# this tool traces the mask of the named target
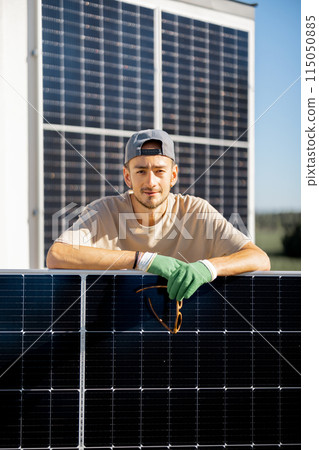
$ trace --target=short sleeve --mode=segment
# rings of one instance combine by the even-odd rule
[[[238,251],[246,244],[252,240],[248,237],[242,232],[233,226],[231,222],[227,221],[221,214],[215,211],[214,213],[210,214],[210,220],[213,220],[213,224],[211,224],[213,244],[213,253],[212,257],[227,256]]]
[[[62,234],[54,241],[71,245],[75,247],[84,246],[93,247],[98,233],[98,223],[99,221],[98,212],[90,208],[86,207],[74,224],[69,228],[62,233]]]

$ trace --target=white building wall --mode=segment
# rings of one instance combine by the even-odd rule
[[[26,100],[28,96],[28,90],[27,61],[28,57],[27,44],[27,0],[0,0],[0,136],[0,209],[1,213],[0,222],[0,268],[29,268],[29,235],[28,212],[29,199],[28,194],[28,105]]]

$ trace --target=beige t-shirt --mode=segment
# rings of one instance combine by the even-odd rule
[[[133,191],[128,191],[121,195],[104,197],[93,202],[86,207],[76,222],[55,241],[76,246],[80,245],[115,250],[149,251],[172,257],[189,262],[232,254],[251,240],[238,230],[210,205],[207,201],[194,196],[169,193],[166,213],[156,225],[147,227],[142,225],[137,221],[134,213],[130,196]]]

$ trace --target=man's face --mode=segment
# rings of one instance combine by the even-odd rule
[[[149,209],[155,209],[165,202],[167,198],[171,188],[175,184],[177,177],[177,166],[172,164],[172,160],[166,156],[158,155],[153,155],[149,156],[137,156],[129,161],[129,170],[124,167],[124,178],[126,183],[133,191],[135,198],[140,204]],[[158,148],[159,143],[153,142],[148,142],[143,145],[143,149],[151,149]]]

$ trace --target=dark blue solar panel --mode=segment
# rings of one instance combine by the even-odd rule
[[[252,279],[249,277],[231,277],[226,279],[225,285],[226,311],[226,327],[227,331],[249,331],[251,330],[252,316]]]
[[[170,367],[169,363],[170,359],[170,342],[165,333],[143,333],[142,340],[142,365],[143,369],[142,376],[142,381],[141,383],[144,388],[168,388],[170,380]]]
[[[122,333],[116,333],[114,337],[114,365],[113,363],[114,371],[114,388],[133,388],[137,389],[140,388],[142,375],[141,374],[142,367],[141,366],[141,343],[142,339],[140,333],[135,333],[126,332]]]
[[[197,394],[195,390],[177,389],[172,389],[170,392],[170,438],[172,445],[183,445],[186,441],[189,445],[197,443],[196,416],[197,414]]]
[[[53,331],[78,331],[80,326],[80,302],[81,294],[80,277],[75,275],[73,276],[53,276],[53,300],[52,304],[53,316]]]
[[[86,305],[86,327],[87,331],[113,331],[114,325],[114,282],[115,280],[114,276],[106,276],[101,277],[97,276],[88,276],[86,279],[86,287],[87,291],[86,296],[87,300]]]
[[[253,337],[251,333],[233,332],[226,332],[226,357],[225,355],[226,362],[226,387],[251,387],[253,384],[252,361],[252,341]]]
[[[113,395],[111,391],[96,391],[92,390],[85,393],[85,429],[87,430],[85,434],[85,446],[89,447],[100,446],[111,446],[112,442],[112,397]]]
[[[23,298],[23,277],[18,275],[11,276],[0,276],[0,331],[20,331],[22,328],[23,318],[22,320]]]
[[[198,385],[197,374],[198,373],[197,366],[197,333],[188,333],[186,332],[177,334],[171,341],[170,350],[170,358],[171,362],[170,367],[170,388],[194,388]]]
[[[22,394],[23,414],[22,431],[21,429],[22,439],[22,447],[48,447],[50,443],[49,435],[50,437],[50,392],[48,391],[40,392],[42,391],[24,391]]]
[[[5,333],[0,333],[0,372],[2,376],[0,379],[0,389],[20,389],[22,382],[22,362],[20,356],[22,352],[22,333],[13,333],[7,332]],[[5,371],[13,364],[11,371]]]
[[[169,445],[169,419],[168,415],[169,407],[169,390],[145,390],[142,394],[142,444],[146,446],[157,445]],[[157,408],[153,408],[155,404]]]
[[[176,335],[169,334],[153,316],[146,298],[151,298],[157,313],[173,327],[175,316],[175,302],[168,299],[165,289],[152,289],[136,294],[138,288],[161,284],[166,281],[154,276],[126,275],[59,275],[43,274],[18,276],[3,274],[0,278],[1,293],[2,329],[0,333],[0,448],[14,449],[23,448],[76,448],[82,441],[87,449],[112,447],[142,448],[224,448],[225,443],[233,449],[251,448],[252,443],[265,450],[280,448],[291,450],[300,448],[300,365],[300,333],[298,326],[300,276],[250,276],[219,278],[211,285],[202,286],[192,298],[186,301],[182,309],[183,319],[181,331]],[[17,321],[9,301],[16,297],[22,329],[16,329]],[[254,320],[254,329],[230,306],[229,302],[249,321]],[[291,326],[290,331],[277,329],[280,323]],[[291,317],[286,299],[291,298]],[[86,287],[86,294],[81,296],[81,285]],[[48,318],[57,321],[53,327]]]
[[[1,419],[0,436],[0,443],[1,447],[14,448],[19,448],[20,444],[20,425],[22,412],[21,407],[21,393],[19,390],[11,391],[4,391],[0,390],[0,415]]]
[[[135,293],[138,289],[143,287],[142,276],[136,278],[131,276],[124,276],[124,278],[120,277],[115,277],[115,282],[114,321],[114,330],[117,331],[140,331],[142,323],[142,297],[141,293]]]
[[[140,442],[140,421],[141,399],[141,394],[139,390],[116,390],[113,395],[113,445],[124,446],[135,444]]]
[[[52,387],[55,389],[79,389],[79,376],[80,342],[80,337],[78,333],[54,333],[52,341]]]
[[[280,413],[280,391],[275,389],[269,390],[256,388],[253,392],[254,415],[253,418],[253,428],[254,444],[271,444],[280,440],[280,419],[279,421]]]
[[[252,401],[252,389],[228,389],[225,396],[226,414],[226,441],[229,445],[245,443],[252,443],[252,423],[251,419]]]
[[[52,358],[53,354],[52,341],[52,333],[48,332],[43,335],[39,333],[35,333],[25,333],[23,336],[23,348],[24,354],[22,358],[23,370],[23,381],[22,385],[24,389],[50,389],[52,382],[52,376],[53,362]]]
[[[280,393],[281,411],[281,442],[285,444],[291,444],[300,441],[301,423],[300,410],[301,412],[301,393],[300,389],[282,389]]]
[[[293,333],[286,333],[284,332],[280,334],[280,351],[282,355],[287,359],[285,360],[280,359],[280,385],[287,386],[296,387],[300,387],[301,379],[297,372],[293,370],[286,360],[290,362],[300,373],[301,369],[301,332]]]
[[[207,389],[203,390],[200,390],[198,397],[198,442],[202,445],[218,445],[225,442],[225,395],[226,391],[223,389]]]
[[[223,388],[226,384],[226,333],[213,333],[204,331],[199,334],[198,339],[198,365],[200,369],[198,372],[198,386],[201,388]]]
[[[253,324],[259,331],[272,331],[276,330],[279,331],[279,309],[280,305],[279,300],[279,283],[280,281],[278,277],[266,277],[254,277],[254,291]]]
[[[299,277],[295,277],[292,279],[289,277],[281,277],[280,282],[280,329],[283,331],[300,331],[301,327],[301,305],[299,300],[301,293],[301,280]]]
[[[14,448],[16,444],[29,448],[43,448],[53,446],[77,445],[79,408],[79,371],[80,349],[79,344],[81,278],[77,276],[26,275],[17,277],[16,275],[0,275],[0,284],[3,288],[0,300],[3,322],[9,331],[0,331],[0,402],[7,409],[1,412],[1,422],[4,427],[4,433],[0,432],[0,447]],[[20,323],[19,330],[16,323]]]
[[[253,361],[254,385],[257,387],[280,386],[280,380],[279,376],[280,372],[280,364],[287,364],[283,361],[281,361],[280,355],[275,350],[281,352],[280,343],[280,337],[278,333],[264,333],[261,335],[257,333],[254,333],[253,338]],[[290,372],[294,372],[290,366]]]
[[[85,376],[86,388],[102,388],[111,389],[113,382],[113,370],[112,366],[113,356],[114,336],[112,332],[102,333],[104,332],[88,332],[86,335],[86,365]]]
[[[53,391],[51,394],[51,425],[50,429],[51,433],[51,447],[61,447],[68,446],[73,447],[78,444],[78,437],[79,415],[78,409],[79,401],[79,393],[75,391],[62,390],[64,391]]]
[[[51,325],[53,321],[52,300],[53,294],[53,280],[51,276],[41,276],[32,275],[23,277],[25,281],[24,300],[24,331],[44,331],[51,328]]]

